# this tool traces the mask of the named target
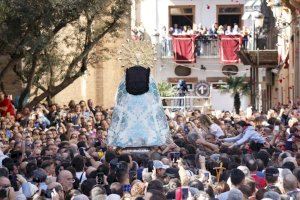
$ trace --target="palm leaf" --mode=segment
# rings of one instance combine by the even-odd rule
[[[224,93],[231,93],[233,96],[236,93],[240,93],[244,95],[248,95],[250,90],[250,86],[248,82],[246,81],[246,77],[245,75],[243,76],[236,77],[230,76],[226,81],[226,85],[225,85],[221,87],[221,91]]]
[[[175,96],[177,92],[176,88],[171,85],[172,84],[165,82],[161,82],[163,83],[158,83],[158,87],[159,93],[161,97],[170,97]]]

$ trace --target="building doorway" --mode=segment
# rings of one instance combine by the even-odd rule
[[[194,24],[195,18],[195,6],[193,5],[189,5],[191,6],[169,6],[169,27],[174,27],[175,24],[177,24],[182,30],[183,26],[190,26],[192,29]]]
[[[217,16],[218,24],[224,26],[229,26],[233,27],[234,24],[239,24],[237,25],[241,28],[243,25],[242,23],[243,7],[242,5],[217,5]]]

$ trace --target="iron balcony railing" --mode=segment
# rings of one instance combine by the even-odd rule
[[[221,55],[219,55],[219,51],[220,39],[216,36],[212,35],[214,36],[207,35],[209,36],[201,36],[196,38],[195,45],[195,55],[199,57],[217,58]],[[168,38],[164,38],[159,44],[159,49],[160,57],[163,58],[170,58],[174,56],[172,38],[170,37]],[[248,49],[252,46],[251,40],[244,38],[243,37],[242,48],[244,49]]]
[[[217,37],[207,36],[201,36],[203,37],[198,37],[195,42],[195,52],[196,56],[209,57],[219,57],[219,40]],[[169,58],[173,57],[174,54],[173,49],[173,45],[172,38],[166,38],[162,40],[160,44],[160,50],[161,58]]]

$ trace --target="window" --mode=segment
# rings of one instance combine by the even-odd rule
[[[189,26],[192,28],[193,28],[195,12],[195,6],[193,5],[189,6],[170,6],[169,9],[169,27],[174,27],[174,23],[178,25],[178,27]]]
[[[233,14],[241,14],[242,12],[241,7],[219,7],[219,14],[226,14],[224,15]]]
[[[242,26],[242,20],[241,18],[243,14],[243,5],[217,5],[217,14],[218,24],[223,25],[233,26],[235,23],[239,25],[240,29]]]

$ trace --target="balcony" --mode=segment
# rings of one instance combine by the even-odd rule
[[[196,38],[195,43],[195,53],[198,58],[219,58],[220,56],[219,48],[220,44],[220,38],[217,36],[211,35],[213,36],[207,35],[209,36],[204,35],[206,36],[201,36]],[[159,47],[160,58],[165,59],[172,58],[174,55],[172,38],[166,38],[168,39],[164,39],[160,42]],[[247,39],[243,38],[242,50],[243,49],[248,49],[251,44],[250,43],[249,39]]]
[[[197,57],[205,57],[214,58],[212,57],[218,58],[219,56],[219,39],[215,37],[206,36],[202,37],[198,37],[195,42],[196,47],[195,48],[195,53]],[[160,44],[160,52],[161,58],[169,58],[173,57],[173,45],[172,38],[167,38],[169,39],[164,39]]]

